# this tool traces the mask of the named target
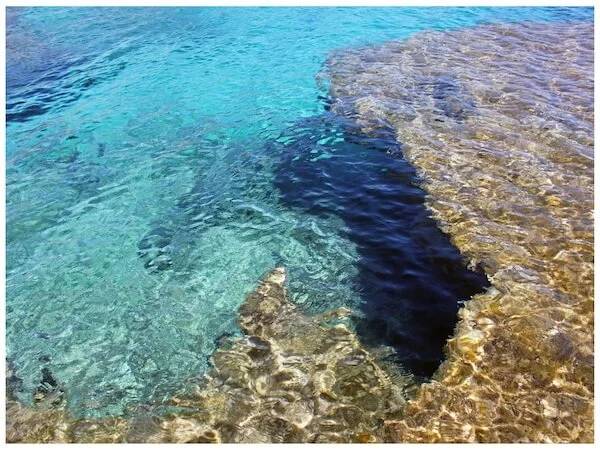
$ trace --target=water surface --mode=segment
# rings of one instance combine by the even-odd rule
[[[51,8],[8,8],[7,21],[7,354],[22,382],[17,396],[28,403],[46,367],[65,388],[69,407],[76,415],[123,414],[129,406],[167,398],[182,382],[203,372],[220,336],[238,333],[234,311],[262,275],[280,263],[289,267],[291,299],[308,310],[321,311],[344,305],[357,312],[356,323],[366,341],[394,346],[408,369],[429,375],[441,357],[441,344],[453,325],[456,303],[481,287],[482,280],[466,271],[457,253],[433,225],[422,206],[423,194],[412,185],[413,175],[396,150],[358,141],[327,115],[326,87],[315,78],[329,54],[336,49],[405,38],[420,30],[457,28],[488,22],[530,20],[568,20],[591,17],[591,9],[417,9]],[[351,194],[367,204],[352,204]],[[298,191],[289,183],[299,178]]]

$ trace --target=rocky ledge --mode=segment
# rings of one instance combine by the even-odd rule
[[[344,50],[330,57],[325,73],[331,84],[332,110],[355,121],[366,134],[394,133],[406,159],[417,168],[428,197],[426,201],[434,217],[471,264],[486,273],[494,288],[484,295],[477,295],[461,309],[458,327],[448,344],[448,357],[431,382],[421,386],[417,398],[407,404],[403,420],[387,422],[393,441],[571,442],[593,440],[593,22],[489,25],[447,32],[426,32],[402,42],[391,42],[378,47]]]
[[[129,419],[73,420],[52,396],[41,400],[37,407],[27,407],[11,399],[7,406],[7,441],[12,442],[319,442],[381,442],[386,440],[384,422],[391,417],[398,417],[412,384],[410,378],[382,369],[373,354],[361,346],[356,336],[343,322],[349,311],[341,308],[319,316],[306,316],[288,301],[285,289],[285,270],[279,267],[267,275],[254,292],[249,295],[239,311],[239,324],[244,336],[224,342],[213,356],[213,368],[201,383],[187,388],[169,402],[170,411],[160,416],[139,414]]]

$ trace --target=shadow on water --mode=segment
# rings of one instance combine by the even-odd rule
[[[425,193],[416,185],[417,176],[414,170],[402,157],[401,148],[392,135],[374,138],[362,135],[338,117],[327,113],[320,117],[311,118],[290,130],[290,136],[282,138],[282,157],[275,181],[284,205],[315,215],[336,215],[344,221],[346,236],[356,244],[360,257],[356,287],[362,298],[362,312],[364,316],[357,325],[357,330],[365,343],[372,345],[390,345],[397,351],[394,358],[403,368],[418,376],[430,377],[441,363],[445,343],[455,327],[459,303],[484,290],[488,283],[485,275],[467,270],[466,263],[449,239],[437,226],[424,205]]]

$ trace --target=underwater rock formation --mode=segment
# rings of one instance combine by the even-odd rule
[[[142,409],[128,418],[74,419],[50,392],[60,392],[60,381],[43,372],[43,390],[36,405],[26,406],[9,397],[6,404],[8,442],[250,442],[505,441],[593,441],[593,36],[591,23],[494,25],[442,33],[424,33],[403,42],[341,52],[330,59],[327,70],[331,79],[332,111],[354,120],[366,134],[394,133],[405,156],[420,172],[431,212],[473,266],[484,270],[494,286],[486,293],[475,296],[461,310],[458,326],[447,347],[448,357],[430,383],[421,385],[413,399],[414,382],[380,363],[373,351],[367,351],[344,323],[345,309],[310,318],[287,301],[282,268],[271,273],[241,307],[239,321],[244,337],[224,341],[213,357],[213,367],[202,384],[189,386],[156,411]],[[8,372],[9,390],[18,389],[19,378]]]
[[[421,386],[417,398],[407,404],[403,419],[386,423],[393,441],[505,441],[593,441],[593,22],[569,23],[490,25],[456,31],[422,33],[402,42],[392,42],[376,47],[346,50],[332,56],[325,70],[331,81],[332,110],[354,120],[367,135],[393,131],[407,159],[421,174],[429,208],[460,251],[487,274],[494,288],[464,304],[455,334],[448,343],[448,358],[430,382]]]
[[[343,234],[355,245],[357,258],[350,263],[358,270],[352,284],[361,301],[353,306],[357,334],[363,344],[374,347],[389,346],[395,351],[390,356],[398,366],[418,377],[429,379],[444,359],[444,347],[455,326],[460,303],[485,290],[490,285],[484,274],[467,269],[465,259],[438,227],[425,206],[425,192],[416,185],[415,169],[401,157],[401,150],[393,135],[374,138],[363,134],[344,118],[329,112],[294,123],[290,138],[283,144],[271,146],[270,153],[283,155],[273,182],[280,194],[279,201],[285,206],[316,217],[334,215],[343,221]],[[310,301],[323,300],[332,290],[332,279],[325,279],[323,283],[309,282],[314,288]],[[292,282],[296,282],[298,274],[290,269]]]
[[[386,418],[397,417],[412,386],[410,377],[390,374],[379,365],[372,353],[363,348],[355,335],[343,322],[349,311],[342,308],[322,315],[310,317],[303,314],[287,299],[284,285],[285,271],[279,268],[268,274],[257,289],[249,295],[239,311],[239,324],[245,336],[226,342],[213,356],[213,366],[204,383],[190,387],[169,402],[172,410],[159,417],[141,414],[128,419],[72,420],[64,409],[48,406],[28,407],[11,400],[7,405],[7,441],[14,442],[381,442],[385,440],[383,423]]]
[[[321,316],[309,317],[302,314],[287,298],[284,287],[285,271],[279,268],[268,275],[256,291],[248,297],[239,312],[239,324],[245,336],[218,350],[213,357],[214,368],[208,376],[210,381],[195,394],[185,399],[174,399],[175,404],[202,410],[204,414],[189,418],[198,427],[206,427],[216,439],[228,442],[359,442],[383,441],[383,419],[401,410],[405,397],[402,389],[409,385],[408,378],[396,377],[394,383],[376,362],[373,356],[361,346],[356,337],[342,322],[347,310],[339,309]],[[175,423],[182,418],[178,417],[167,423]],[[179,439],[175,434],[173,440]]]

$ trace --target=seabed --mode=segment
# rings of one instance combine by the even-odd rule
[[[385,43],[379,46],[341,50],[332,54],[320,76],[330,82],[331,112],[352,121],[365,136],[392,135],[421,178],[427,206],[442,229],[474,269],[484,272],[492,286],[463,304],[454,334],[447,342],[445,362],[425,384],[386,362],[384,348],[366,347],[348,323],[349,309],[337,308],[322,314],[309,314],[288,299],[285,267],[272,268],[239,308],[237,321],[243,335],[223,339],[211,359],[212,367],[200,381],[188,385],[166,403],[161,417],[141,411],[129,418],[76,419],[65,408],[63,386],[48,373],[33,405],[24,405],[7,391],[7,441],[15,442],[593,442],[593,23],[533,23],[487,25],[451,31],[420,33],[404,41]],[[9,366],[8,382],[14,379]]]

